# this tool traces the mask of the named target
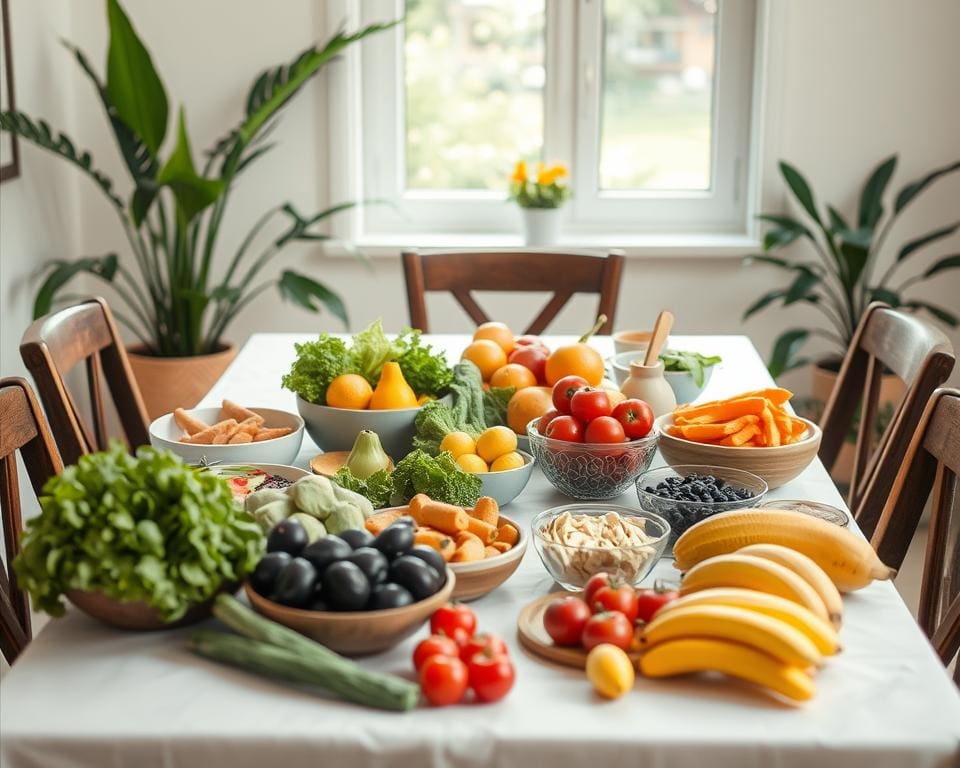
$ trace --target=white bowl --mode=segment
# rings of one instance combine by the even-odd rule
[[[478,475],[482,485],[482,495],[494,498],[500,507],[506,506],[523,491],[530,479],[535,462],[534,457],[529,453],[518,449],[518,453],[523,457],[525,463],[522,467],[510,470],[482,473]]]
[[[254,412],[264,417],[266,428],[290,427],[293,431],[285,436],[254,443],[217,445],[199,445],[179,442],[179,438],[185,433],[176,423],[172,413],[160,417],[151,424],[149,430],[151,446],[170,450],[189,463],[197,463],[202,461],[229,464],[272,464],[289,465],[294,462],[300,450],[304,428],[304,420],[297,415],[283,410],[264,408],[250,408]],[[220,406],[190,409],[190,415],[210,425],[220,420]]]
[[[297,396],[297,408],[304,421],[308,434],[323,451],[345,451],[351,449],[359,432],[365,429],[376,432],[387,454],[397,462],[410,452],[415,429],[415,419],[422,407],[385,410],[364,410],[337,408],[308,402]],[[440,400],[449,404],[452,400],[447,397]]]
[[[702,393],[711,379],[715,364],[704,368],[704,383],[699,386],[695,383],[691,373],[687,371],[664,371],[664,377],[673,390],[677,401],[678,405],[693,403]]]

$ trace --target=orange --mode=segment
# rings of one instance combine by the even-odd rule
[[[515,451],[517,447],[517,436],[512,430],[505,426],[498,425],[487,429],[480,435],[476,442],[476,454],[488,464],[504,455]]]
[[[491,340],[498,344],[507,355],[515,349],[514,334],[505,323],[491,321],[482,324],[478,326],[473,337],[474,340],[487,339]]]
[[[488,381],[495,371],[507,364],[507,356],[503,349],[495,342],[489,339],[480,339],[472,342],[465,349],[461,357],[474,363],[480,370],[483,381]]]
[[[516,434],[526,435],[526,426],[532,420],[541,416],[553,407],[551,387],[527,387],[516,392],[510,399],[507,409],[507,424]]]
[[[537,382],[535,374],[529,369],[522,365],[515,363],[511,364],[509,363],[495,371],[489,380],[492,387],[514,387],[518,390],[528,387],[535,386]]]
[[[591,386],[598,386],[604,377],[605,371],[603,360],[599,352],[585,343],[579,342],[574,344],[562,346],[553,351],[548,358],[545,367],[545,374],[547,382],[551,386],[564,377],[570,375],[577,375],[586,379]]]
[[[326,395],[326,404],[330,407],[352,409],[368,409],[373,394],[373,390],[365,378],[357,374],[342,374],[334,379],[329,385]]]

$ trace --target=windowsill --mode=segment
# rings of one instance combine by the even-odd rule
[[[621,249],[629,258],[711,258],[734,259],[761,250],[761,244],[756,238],[743,234],[718,233],[686,234],[587,234],[562,236],[554,248],[576,250]],[[400,251],[412,248],[427,249],[515,249],[525,247],[520,234],[424,234],[372,235],[368,234],[354,241],[353,245],[369,257],[395,257]],[[324,248],[328,257],[341,257],[350,255],[348,250],[329,242]]]

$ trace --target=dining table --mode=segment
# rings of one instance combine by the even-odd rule
[[[960,695],[891,581],[881,581],[846,596],[841,653],[829,660],[816,678],[816,696],[800,706],[787,704],[747,684],[710,674],[669,679],[637,679],[632,691],[614,701],[597,697],[582,670],[556,665],[528,653],[517,641],[516,619],[523,606],[556,588],[531,545],[513,576],[494,591],[472,602],[481,629],[505,637],[516,669],[515,688],[499,703],[431,707],[424,704],[405,714],[369,709],[337,701],[319,690],[282,683],[200,658],[186,648],[193,627],[145,633],[108,628],[70,606],[64,617],[50,620],[0,682],[0,764],[5,768],[182,768],[263,768],[471,766],[549,767],[752,768],[942,768],[960,765]],[[294,344],[316,338],[310,334],[262,333],[253,335],[200,405],[218,405],[224,397],[249,406],[296,410],[295,395],[280,386],[295,357]],[[713,399],[774,385],[750,338],[736,335],[671,336],[670,346],[722,356],[700,399]],[[768,493],[768,499],[811,499],[846,510],[843,497],[817,458],[797,478]],[[569,501],[535,468],[527,488],[505,508],[510,517],[527,526],[537,512]],[[426,627],[391,650],[357,660],[365,668],[412,677],[411,652],[428,631]],[[424,338],[455,362],[470,339],[467,335],[428,334]],[[645,582],[679,579],[671,558],[661,559]],[[319,449],[306,435],[296,464],[304,468]],[[606,357],[614,351],[609,336],[590,341]],[[633,488],[612,503],[639,508]],[[574,337],[544,336],[551,349]]]

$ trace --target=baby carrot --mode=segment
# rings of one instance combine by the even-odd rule
[[[375,536],[402,516],[402,510],[387,510],[374,514],[365,521],[365,529]]]
[[[499,526],[496,541],[499,542],[503,542],[511,546],[511,547],[517,543],[519,539],[519,534],[516,528],[510,523],[504,522]]]
[[[456,549],[451,559],[451,562],[467,562],[484,559],[485,555],[485,546],[479,537],[467,531],[461,531],[456,538]]]
[[[461,507],[428,499],[424,501],[419,500],[415,505],[411,499],[410,514],[419,525],[428,526],[452,535],[468,528],[470,518]]]
[[[495,549],[500,553],[506,552],[512,549],[512,545],[502,541],[494,541],[490,546]]]
[[[499,509],[496,500],[490,497],[481,497],[477,502],[474,508],[469,513],[472,517],[480,520],[492,526],[496,527],[499,519]]]
[[[502,553],[494,547],[488,545],[485,549],[485,559],[498,556]]]
[[[477,536],[485,544],[489,544],[496,540],[498,532],[496,527],[477,518],[469,517],[467,530]]]
[[[442,532],[429,529],[420,528],[415,532],[414,543],[416,544],[429,546],[437,550],[446,561],[450,561],[455,551],[456,546],[452,538]]]

